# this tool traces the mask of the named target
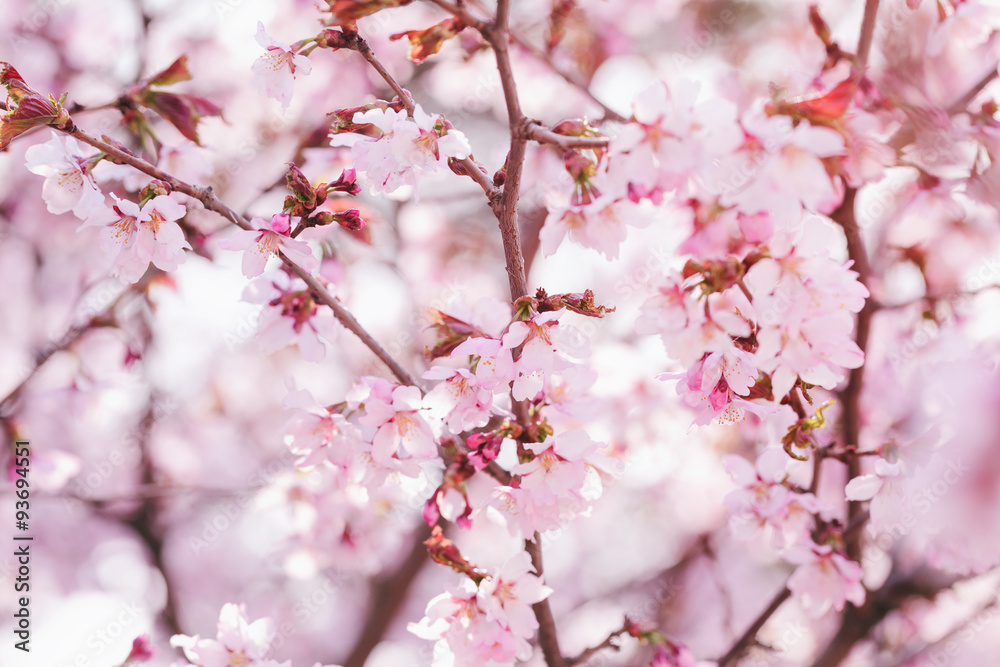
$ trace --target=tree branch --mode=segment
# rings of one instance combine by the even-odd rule
[[[430,561],[426,556],[427,550],[423,542],[431,536],[431,529],[421,521],[421,526],[418,530],[410,550],[395,571],[377,581],[373,586],[372,598],[361,632],[344,663],[344,667],[363,667],[371,653],[381,640],[401,608],[418,573]]]
[[[610,141],[608,137],[592,137],[570,136],[558,134],[550,129],[539,124],[532,122],[526,126],[527,137],[539,143],[552,144],[564,149],[584,149],[607,148]]]
[[[871,281],[871,268],[861,231],[857,223],[855,211],[856,188],[847,188],[842,204],[831,214],[831,218],[843,228],[847,241],[848,256],[854,261],[853,269],[858,273],[860,282],[870,289]],[[845,447],[858,449],[861,429],[861,411],[860,400],[864,379],[865,363],[857,368],[851,369],[847,385],[840,393]],[[862,352],[866,351],[870,330],[871,319],[876,310],[874,300],[867,299],[856,320],[855,342]],[[847,556],[860,563],[861,556],[860,533],[846,542]],[[861,461],[859,457],[853,457],[847,461],[849,480],[861,475]],[[848,501],[848,522],[853,521],[862,511],[862,503],[858,501]]]
[[[559,646],[557,632],[554,619],[547,599],[532,605],[539,624],[539,643],[548,667],[566,667],[567,663],[563,657]],[[531,540],[525,540],[525,549],[529,554],[536,573],[540,578],[543,574],[543,568],[540,535],[536,532]]]
[[[403,104],[409,116],[413,116],[416,104],[412,97],[394,78],[382,64],[364,39],[357,32],[347,32],[352,43],[350,47],[362,55],[396,94]],[[496,211],[497,201],[500,195],[499,191],[493,184],[483,167],[470,157],[455,161],[463,167],[462,172],[468,176],[482,188],[488,199],[491,207]]]
[[[786,583],[767,606],[749,627],[746,631],[718,661],[718,667],[726,667],[740,658],[744,652],[756,643],[756,635],[766,622],[781,606],[790,597],[791,592]],[[869,514],[865,509],[855,519],[848,524],[843,533],[845,541],[859,533],[868,518]]]
[[[626,620],[620,628],[610,633],[606,639],[597,645],[583,650],[580,654],[575,657],[566,659],[566,663],[567,667],[571,667],[586,661],[593,655],[606,648],[613,648],[617,650],[620,648],[612,642],[621,635],[629,632],[629,622]]]
[[[68,348],[89,330],[102,324],[127,294],[133,293],[137,289],[144,289],[149,281],[150,277],[159,273],[159,269],[154,269],[152,273],[147,273],[140,281],[127,287],[125,291],[113,300],[105,309],[89,318],[86,322],[71,328],[57,341],[37,352],[35,356],[35,364],[26,377],[0,401],[0,419],[5,418],[9,409],[21,394],[29,382],[38,372],[45,363],[56,353]]]
[[[119,162],[126,164],[154,178],[168,183],[173,190],[186,195],[201,202],[204,207],[226,218],[243,229],[249,230],[253,229],[247,220],[217,198],[211,188],[202,188],[191,185],[174,177],[142,159],[121,150],[78,129],[72,129],[68,134],[112,157]],[[375,340],[331,293],[311,275],[282,254],[278,254],[282,261],[295,273],[306,282],[315,297],[333,310],[335,316],[342,325],[357,336],[389,369],[401,383],[420,387],[416,379],[391,357],[385,349]]]
[[[876,21],[879,4],[879,0],[867,0],[865,7],[863,20],[860,33],[856,56],[856,64],[857,68],[862,69],[866,67],[873,40]]]

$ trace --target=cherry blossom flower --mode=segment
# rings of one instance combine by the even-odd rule
[[[419,638],[435,641],[432,667],[512,667],[516,656],[516,643],[514,637],[503,627],[489,616],[478,604],[478,592],[476,584],[465,578],[457,587],[430,600],[425,611],[425,617],[418,623],[409,623],[408,630]],[[526,657],[530,657],[530,646]]]
[[[434,366],[422,375],[426,379],[442,381],[427,393],[423,404],[441,419],[452,433],[457,434],[464,431],[483,426],[487,423],[492,412],[493,391],[479,385],[478,378],[465,368],[454,369],[443,366]]]
[[[301,468],[309,467],[326,460],[343,470],[349,469],[355,462],[358,451],[363,448],[362,436],[357,426],[347,421],[342,414],[334,412],[320,405],[308,390],[303,389],[292,392],[286,397],[284,404],[293,414],[286,429],[286,441],[291,451],[301,457],[295,464]]]
[[[515,662],[529,660],[533,652],[529,640],[539,625],[530,605],[547,598],[552,592],[532,570],[530,558],[526,552],[521,552],[510,559],[491,576],[484,577],[478,585],[466,578],[455,588],[434,598],[428,603],[424,618],[418,623],[409,623],[408,630],[422,639],[435,640],[433,667],[462,666],[512,667]]]
[[[404,111],[376,108],[355,113],[352,121],[356,124],[371,124],[381,133],[375,138],[358,134],[336,134],[331,137],[331,146],[351,146],[356,169],[364,174],[372,193],[392,193],[405,185],[415,186],[419,175],[446,170],[449,158],[463,159],[471,155],[471,148],[464,134],[453,128],[445,128],[441,117],[428,115],[418,104],[411,119]]]
[[[82,148],[74,138],[52,132],[52,137],[48,142],[29,147],[25,153],[27,169],[33,173],[44,177],[42,195],[49,213],[60,214],[71,211],[80,219],[87,220],[95,216],[103,217],[108,211],[103,194],[97,185],[92,174],[94,160],[80,157]]]
[[[317,304],[308,286],[300,278],[292,276],[285,271],[276,269],[260,276],[247,285],[243,293],[243,301],[264,305],[260,317],[256,339],[259,346],[263,351],[270,353],[294,343],[298,346],[303,358],[311,362],[321,362],[325,356],[325,341],[334,341],[338,331],[336,322],[330,310]],[[253,252],[248,250],[245,256]]]
[[[552,593],[552,589],[542,584],[542,579],[533,573],[534,569],[529,554],[522,551],[511,558],[496,572],[482,581],[479,585],[477,596],[478,605],[491,617],[510,630],[522,643],[531,638],[538,627],[538,622],[532,609],[532,605],[545,599]]]
[[[574,205],[564,208],[554,208],[550,210],[539,236],[543,253],[547,256],[553,254],[566,236],[579,245],[596,250],[610,260],[618,258],[619,248],[627,235],[627,225],[639,227],[645,226],[649,221],[648,215],[640,212],[638,206],[627,199],[615,199],[610,196],[603,195],[586,204]]]
[[[112,274],[118,277],[125,284],[135,283],[142,277],[151,262],[158,268],[165,271],[173,271],[185,260],[184,249],[191,249],[180,226],[175,222],[186,214],[186,208],[167,195],[159,195],[146,202],[141,209],[135,202],[120,199],[112,193],[115,203],[112,214],[106,217],[93,217],[81,225],[80,229],[96,226],[101,227],[100,242],[102,249],[113,261]]]
[[[745,283],[754,296],[753,308],[757,311],[760,328],[756,335],[760,346],[756,353],[758,368],[772,375],[772,387],[775,398],[785,396],[797,378],[832,390],[843,377],[843,369],[859,367],[865,357],[852,338],[853,323],[851,312],[860,312],[869,293],[848,263],[840,263],[829,258],[826,248],[816,249],[808,242],[784,249],[775,244],[773,259],[764,259],[752,266],[745,277]]]
[[[262,22],[258,22],[258,28],[255,38],[259,45],[265,49],[265,53],[256,60],[252,66],[255,81],[258,85],[260,94],[276,99],[282,104],[282,111],[286,111],[292,97],[294,80],[297,75],[307,76],[311,71],[311,63],[305,55],[297,54],[291,46],[272,37],[265,31]]]
[[[276,633],[276,628],[272,620],[264,617],[251,623],[247,618],[245,606],[228,603],[222,607],[219,618],[216,639],[202,639],[198,636],[174,635],[170,640],[170,645],[182,649],[187,659],[199,667],[230,667],[235,664],[253,665],[262,663],[270,649],[270,644]]]
[[[866,592],[861,582],[862,571],[859,565],[833,549],[830,545],[819,545],[812,543],[795,545],[783,554],[784,559],[799,565],[788,581],[788,588],[800,601],[806,611],[816,617],[821,616],[832,608],[837,611],[842,611],[847,600],[858,607],[864,603]]]
[[[452,358],[470,355],[479,357],[475,370],[475,374],[480,387],[491,390],[508,383],[515,378],[514,363],[510,347],[504,345],[502,340],[487,338],[474,337],[468,339],[456,347],[451,354]]]
[[[516,374],[512,387],[513,400],[529,400],[535,398],[543,388],[547,376],[557,370],[569,367],[571,363],[553,344],[553,329],[565,311],[561,310],[536,314],[528,320],[513,322],[502,339],[503,347],[512,350],[521,345],[521,354],[513,364]]]
[[[359,420],[360,425],[375,429],[372,438],[372,456],[376,463],[387,463],[394,458],[434,459],[438,455],[435,433],[426,419],[421,393],[417,387],[395,385],[373,378],[362,378],[362,383],[356,386],[349,397],[349,404],[364,405],[365,413]]]
[[[289,237],[291,227],[289,215],[275,214],[269,222],[257,217],[253,218],[250,222],[252,230],[239,229],[230,237],[219,242],[219,246],[227,250],[244,251],[242,263],[242,273],[248,278],[253,278],[261,275],[265,269],[268,259],[281,253],[296,264],[307,271],[312,272],[318,269],[319,265],[307,243]]]
[[[601,444],[592,440],[586,432],[579,428],[561,434],[550,436],[540,443],[528,443],[523,446],[531,455],[531,460],[511,466],[511,472],[521,477],[516,487],[497,487],[484,510],[489,511],[496,510],[505,520],[512,533],[529,536],[538,531],[550,530],[559,526],[565,521],[588,512],[592,502],[601,496],[603,489],[599,471],[611,475],[616,474],[616,466],[612,459],[599,451]]]
[[[755,467],[741,456],[731,455],[724,459],[725,468],[739,488],[730,492],[723,501],[731,513],[730,525],[736,536],[742,539],[751,539],[769,526],[773,531],[772,542],[777,548],[809,541],[811,531],[815,524],[814,516],[824,508],[812,493],[797,493],[783,484],[788,478],[787,468],[790,458],[780,447],[771,447],[762,451],[758,457]]]
[[[698,102],[700,83],[683,78],[671,88],[661,81],[641,90],[634,100],[634,122],[625,125],[612,143],[611,152],[622,155],[622,169],[641,191],[670,190],[679,188],[690,178],[709,168],[716,158],[729,154],[738,149],[743,139],[743,133],[737,122],[736,105],[721,99]]]

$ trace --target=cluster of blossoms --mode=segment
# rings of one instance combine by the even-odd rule
[[[311,527],[300,532],[310,552],[345,562],[378,563],[377,529],[379,506],[402,502],[404,479],[426,484],[429,479],[441,479],[424,503],[424,517],[431,526],[444,519],[469,529],[480,517],[501,522],[516,536],[529,540],[538,532],[560,527],[577,515],[586,514],[602,490],[601,475],[616,473],[614,462],[582,428],[555,432],[549,419],[576,412],[593,378],[581,370],[584,353],[575,330],[562,322],[567,311],[602,317],[604,309],[593,304],[592,294],[548,295],[540,291],[536,297],[519,300],[513,321],[509,306],[486,300],[455,315],[437,313],[437,342],[429,354],[440,361],[425,372],[424,379],[438,382],[428,390],[366,376],[349,391],[344,402],[324,408],[305,389],[290,394],[286,404],[293,412],[287,441],[303,471],[321,474],[320,491],[295,490],[295,500],[310,506]],[[527,641],[537,626],[529,606],[548,594],[535,577],[528,575],[528,556],[523,552],[494,576],[465,582],[459,589],[435,599],[428,608],[428,619],[413,630],[421,637],[439,639],[435,664],[447,664],[442,653],[446,645],[460,664],[510,664],[531,654]],[[468,492],[471,479],[488,473],[501,481],[490,480],[490,490],[473,501]],[[515,420],[512,409],[524,410],[529,419],[526,427]],[[442,456],[448,464],[441,474]]]
[[[363,174],[372,194],[383,193],[390,194],[405,186],[415,186],[419,176],[447,170],[451,159],[461,160],[470,156],[471,148],[464,134],[453,128],[443,117],[427,114],[418,104],[409,115],[398,102],[393,104],[379,102],[368,106],[337,111],[331,135],[331,146],[350,146],[355,168]]]
[[[221,608],[217,629],[217,639],[203,639],[198,636],[176,635],[170,639],[171,646],[182,649],[191,667],[292,667],[292,661],[281,662],[267,658],[280,636],[274,622],[268,618],[262,618],[250,623],[243,605],[228,603]],[[313,667],[325,667],[318,662]]]
[[[409,630],[420,638],[435,641],[434,664],[475,667],[512,667],[516,662],[530,659],[532,651],[529,641],[539,626],[531,606],[547,598],[552,592],[532,570],[531,559],[525,551],[515,555],[491,575],[485,575],[465,561],[452,544],[437,533],[430,547],[432,557],[453,567],[467,576],[453,589],[434,598],[427,605],[425,617],[418,623],[410,623]]]
[[[829,530],[833,510],[811,493],[793,483],[795,475],[788,467],[796,465],[781,447],[764,449],[758,457],[756,467],[739,455],[729,455],[724,463],[738,488],[727,495],[725,503],[731,514],[730,522],[736,536],[742,539],[750,539],[764,532],[770,532],[773,545],[781,550],[784,559],[799,566],[788,581],[789,590],[797,597],[808,612],[819,617],[830,609],[843,610],[846,600],[858,606],[864,602],[865,590],[861,583],[862,571],[859,564],[847,558],[842,551],[842,536],[835,530]],[[820,534],[826,538],[817,543],[813,537]]]
[[[154,182],[141,191],[139,203],[112,195],[116,203],[109,208],[93,174],[104,155],[83,157],[79,144],[72,137],[61,137],[54,133],[49,142],[30,147],[26,154],[28,170],[45,177],[43,194],[48,210],[54,213],[72,212],[85,221],[79,228],[100,227],[100,246],[112,263],[111,272],[125,284],[136,283],[151,264],[164,271],[173,271],[185,259],[184,250],[191,248],[178,222],[186,213],[185,207],[170,196],[166,184]]]

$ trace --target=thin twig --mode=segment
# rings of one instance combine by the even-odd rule
[[[718,667],[726,667],[736,661],[747,650],[756,643],[756,635],[766,622],[781,606],[790,597],[791,592],[786,583],[744,633],[718,661]],[[864,510],[844,529],[843,536],[846,541],[858,533],[868,519],[868,511]]]
[[[613,648],[617,650],[619,647],[613,642],[617,637],[629,631],[629,622],[627,619],[620,628],[610,633],[607,638],[597,645],[583,650],[580,654],[575,657],[566,659],[566,663],[567,667],[571,667],[579,664],[585,661],[595,654],[606,648]]]
[[[412,97],[395,79],[382,64],[364,39],[356,33],[349,33],[352,43],[351,47],[362,55],[395,93],[404,106],[408,115],[412,117],[416,108],[416,104]],[[499,190],[495,187],[482,165],[468,157],[455,161],[464,167],[462,171],[481,187],[486,195],[491,207],[495,211],[500,194]]]
[[[528,138],[539,143],[553,144],[563,149],[586,149],[607,148],[610,141],[608,137],[589,137],[560,135],[548,128],[536,123],[529,123],[526,128]]]
[[[856,58],[856,65],[859,69],[863,69],[867,64],[868,59],[873,40],[879,3],[879,0],[867,0],[866,2],[857,51]]]
[[[174,177],[142,159],[125,152],[78,129],[74,129],[67,132],[77,139],[94,147],[118,161],[128,165],[154,178],[169,183],[172,189],[200,201],[205,208],[219,214],[245,230],[253,230],[247,220],[217,198],[211,188],[202,188],[191,185]],[[318,300],[331,308],[340,323],[359,338],[390,370],[400,382],[409,385],[420,386],[416,379],[397,362],[388,353],[360,324],[340,302],[317,280],[283,254],[278,255],[286,265],[309,285],[311,291]]]
[[[362,55],[389,86],[400,100],[406,110],[408,115],[412,117],[414,113],[416,105],[412,97],[395,79],[386,69],[374,54],[367,42],[357,32],[349,32],[348,35],[351,42],[351,49],[356,51]]]
[[[118,305],[126,295],[131,294],[138,289],[144,289],[152,275],[159,273],[159,269],[155,269],[138,282],[130,286],[104,309],[91,317],[85,322],[71,328],[58,340],[36,353],[35,358],[35,364],[24,379],[0,401],[0,418],[4,417],[11,406],[18,398],[29,382],[38,372],[45,363],[56,353],[68,348],[89,330],[107,321],[109,315]]]

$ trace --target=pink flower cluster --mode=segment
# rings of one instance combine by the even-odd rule
[[[410,623],[408,629],[420,638],[435,641],[432,667],[508,667],[532,657],[530,641],[539,625],[531,606],[547,598],[552,592],[533,571],[529,555],[521,551],[490,576],[483,577],[477,582],[468,577],[452,590],[435,597],[428,603],[424,618],[418,623]]]

